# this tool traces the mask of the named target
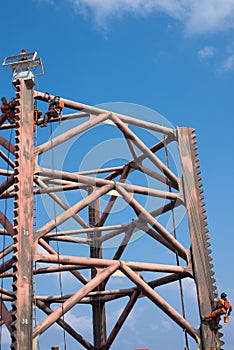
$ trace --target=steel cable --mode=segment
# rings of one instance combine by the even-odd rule
[[[184,299],[183,287],[181,279],[179,279],[178,282],[179,282],[180,296],[181,302],[181,306],[183,318],[187,319],[186,318],[185,308]],[[175,215],[173,205],[171,210],[172,212],[172,220],[173,234],[175,239],[177,239],[176,225],[175,220]],[[169,167],[169,156],[166,142],[165,137],[165,135],[163,140],[165,152],[166,162],[167,167]],[[188,350],[189,350],[188,337],[186,330],[184,330],[185,338],[185,342],[186,346],[185,349]],[[176,253],[176,262],[177,266],[180,266],[179,257],[177,251]],[[168,184],[169,192],[173,192],[172,191],[171,187],[170,182]],[[171,200],[171,204],[172,204],[176,201]]]

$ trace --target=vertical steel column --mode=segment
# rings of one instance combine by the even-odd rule
[[[209,262],[213,259],[208,255],[212,252],[208,248],[210,244],[207,242],[209,239],[208,232],[204,206],[206,204],[203,202],[201,178],[198,176],[200,173],[196,149],[196,143],[194,129],[188,128],[177,128],[179,149],[182,167],[182,182],[190,232],[192,262],[195,281],[197,290],[198,302],[200,311],[200,315],[204,316],[209,313],[213,307],[213,301],[215,297],[215,292],[216,288],[213,284],[216,280],[211,276],[215,273],[210,269],[214,266]],[[201,330],[202,350],[219,350],[222,343],[219,338],[221,335],[214,329],[211,328],[212,324],[208,324],[202,321],[200,329]]]
[[[93,325],[93,331],[94,345],[97,350],[101,349],[106,342],[106,325],[105,304],[103,301],[99,300],[95,297],[92,301]],[[102,259],[102,248],[97,238],[101,237],[101,231],[95,231],[87,235],[91,242],[90,245],[90,258],[97,258]],[[91,227],[95,227],[98,222],[99,222],[100,218],[100,203],[99,199],[89,204],[89,223]],[[103,281],[96,289],[97,291],[101,291],[105,289],[105,284]],[[93,278],[96,276],[97,272],[95,268],[91,268],[91,277]],[[89,189],[89,195],[92,191],[92,189]]]
[[[14,300],[12,303],[12,339],[11,350],[32,350],[32,265],[33,223],[33,151],[34,135],[33,84],[32,80],[23,81],[19,80],[15,83],[17,90],[17,97],[19,104],[16,125],[16,134],[15,138],[16,142],[15,163],[15,189],[16,195],[15,199],[14,220],[14,253],[13,276],[13,284]]]

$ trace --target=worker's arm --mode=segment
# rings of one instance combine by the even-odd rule
[[[216,309],[218,309],[222,307],[223,305],[220,299],[216,302],[215,310]]]

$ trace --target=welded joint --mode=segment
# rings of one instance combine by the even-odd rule
[[[197,344],[197,349],[195,350],[202,350],[201,341],[200,335],[200,331],[198,328],[196,331],[195,337],[197,338],[195,339]]]
[[[40,167],[38,163],[38,159],[39,155],[37,150],[35,148],[34,153],[34,174],[36,173],[37,175],[40,171]]]
[[[186,268],[184,269],[186,273],[188,276],[188,277],[193,278],[194,278],[194,276],[193,271],[191,266],[186,266],[188,267],[184,267]]]
[[[177,139],[177,131],[178,130],[174,129],[168,133],[168,140],[169,142],[174,141],[178,140]]]
[[[177,180],[178,186],[178,196],[177,201],[180,201],[182,205],[185,205],[185,200],[184,191],[182,178],[178,178],[180,177],[176,178],[179,180]]]
[[[133,161],[128,162],[128,164],[127,165],[131,168],[137,170],[139,170],[141,165],[142,165],[142,161],[138,161],[138,163],[136,163],[136,162],[132,160]]]
[[[191,253],[189,248],[187,251],[187,262],[186,273],[188,273],[189,277],[194,278],[194,274],[192,266]]]

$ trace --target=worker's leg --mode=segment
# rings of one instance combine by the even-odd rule
[[[47,123],[49,119],[49,112],[47,112],[44,114],[43,123],[42,125],[41,123],[41,127],[43,127],[47,126]]]
[[[207,315],[206,315],[205,319],[209,320],[210,319],[219,319],[220,321],[220,315],[224,314],[223,313],[220,309],[216,309],[218,310],[215,310],[211,313]]]
[[[34,110],[34,124],[37,125],[38,124],[38,120],[39,120],[42,114],[43,113],[39,110]]]
[[[0,117],[0,126],[6,121],[7,117],[5,114],[2,114]]]
[[[15,120],[15,113],[13,112],[9,113],[8,112],[7,118],[10,123],[10,124],[14,124]]]

